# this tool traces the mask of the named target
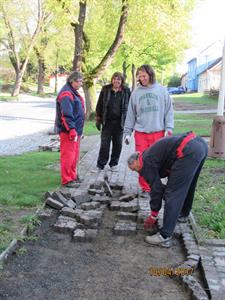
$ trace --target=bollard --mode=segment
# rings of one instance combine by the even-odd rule
[[[225,157],[225,117],[223,116],[216,116],[213,120],[211,135],[210,139],[208,156],[213,157]]]

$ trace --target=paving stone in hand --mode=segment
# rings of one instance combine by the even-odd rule
[[[149,210],[139,210],[137,214],[137,223],[143,224],[145,219],[149,216],[150,212]]]

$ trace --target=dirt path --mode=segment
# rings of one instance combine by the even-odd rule
[[[143,241],[144,235],[141,233],[134,237],[119,237],[112,234],[112,228],[115,216],[114,212],[106,212],[104,218],[104,223],[97,240],[93,243],[71,243],[71,239],[69,235],[60,234],[53,231],[47,224],[43,224],[41,236],[36,242],[27,242],[23,247],[27,250],[25,254],[13,257],[8,263],[0,279],[0,299],[43,299],[63,299],[67,300],[78,299],[92,299],[96,300],[111,299],[127,299],[131,300],[158,299],[189,299],[180,285],[168,277],[164,276],[156,277],[150,275],[149,268],[154,267],[165,267],[172,263],[184,260],[181,247],[177,241],[174,247],[168,250],[151,247],[146,246]]]
[[[115,220],[115,212],[105,208],[103,223],[96,241],[91,243],[72,243],[70,234],[61,234],[53,231],[52,225],[56,216],[56,212],[51,220],[45,221],[38,230],[38,240],[26,242],[17,254],[11,257],[0,274],[0,299],[15,300],[31,299],[38,300],[90,300],[104,300],[108,299],[119,300],[175,299],[179,300],[190,299],[180,284],[167,276],[150,276],[149,269],[156,267],[166,268],[173,264],[184,261],[184,249],[178,240],[174,240],[174,246],[170,249],[147,246],[143,241],[146,233],[140,230],[137,235],[123,237],[114,235],[112,231]],[[133,144],[129,147],[124,146],[120,164],[120,172],[113,176],[124,183],[127,189],[137,188],[137,177],[126,168],[126,156],[133,151]],[[81,172],[85,178],[86,186],[95,179],[89,171],[95,167],[98,147],[95,142],[95,147],[87,154],[81,164]]]

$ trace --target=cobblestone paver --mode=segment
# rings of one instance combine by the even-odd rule
[[[150,208],[148,196],[143,197],[140,192],[137,173],[133,172],[128,169],[126,161],[128,156],[134,151],[134,143],[128,146],[124,146],[121,157],[118,172],[112,172],[107,168],[103,171],[94,173],[99,146],[96,146],[88,151],[85,157],[80,164],[80,174],[85,174],[84,180],[80,185],[78,189],[60,189],[61,193],[70,195],[76,205],[76,209],[69,208],[66,202],[55,225],[56,230],[67,233],[73,228],[72,242],[89,242],[93,241],[97,238],[99,230],[101,230],[101,221],[104,210],[107,206],[112,213],[116,213],[114,225],[112,229],[112,234],[119,236],[133,236],[138,234],[138,230],[143,230],[144,219],[149,215]],[[171,266],[172,274],[175,270],[182,273],[180,277],[183,286],[187,288],[191,294],[193,299],[208,299],[208,296],[196,278],[191,275],[199,267],[200,255],[197,243],[191,228],[188,224],[181,224],[176,227],[176,235],[182,238],[186,251],[186,260]],[[104,189],[104,178],[107,174],[108,179],[113,192],[113,197],[109,197],[105,194],[107,190]],[[75,223],[65,220],[63,216],[76,218]],[[162,225],[163,210],[161,210],[159,216],[159,225]],[[57,193],[53,193],[56,197],[62,204],[63,202]]]

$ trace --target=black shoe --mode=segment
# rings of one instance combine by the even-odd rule
[[[83,179],[78,176],[77,177],[77,178],[73,181],[77,183],[81,183],[85,180]]]
[[[79,183],[74,180],[72,181],[71,181],[67,183],[62,185],[63,187],[68,188],[77,188],[81,185]]]

